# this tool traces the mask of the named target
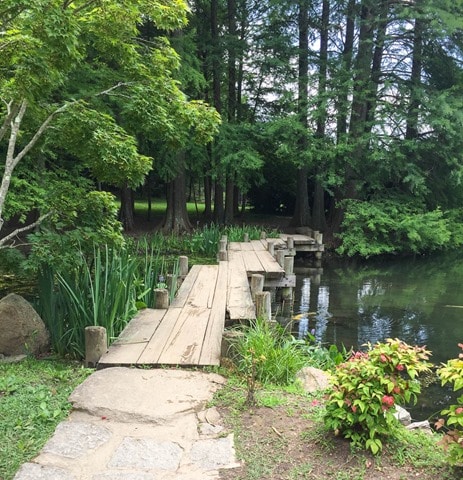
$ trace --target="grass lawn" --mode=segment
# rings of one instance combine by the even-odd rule
[[[57,360],[37,360],[30,357],[18,363],[0,363],[0,436],[2,443],[0,450],[0,480],[11,480],[21,465],[30,460],[37,454],[54,431],[58,423],[68,415],[71,406],[67,400],[69,395],[92,371],[81,367],[78,363],[74,363]]]

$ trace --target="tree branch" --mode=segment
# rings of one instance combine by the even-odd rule
[[[25,147],[18,154],[13,161],[15,167],[20,160],[30,151],[48,127],[50,123],[57,114],[61,113],[69,107],[69,103],[64,104],[64,105],[57,109],[48,116]]]
[[[8,242],[20,234],[31,230],[38,226],[47,218],[53,213],[49,212],[41,216],[40,216],[38,220],[26,226],[16,229],[12,232],[6,236],[0,239],[0,250],[4,248],[8,248],[7,242]]]
[[[13,101],[14,100],[10,100],[8,103],[4,100],[2,100],[5,104],[7,108],[7,114],[0,128],[0,141],[2,140],[5,135],[6,131],[7,131],[12,119],[15,115],[17,115],[19,109],[19,105],[18,104],[13,105]]]

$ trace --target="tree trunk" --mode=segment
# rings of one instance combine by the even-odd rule
[[[234,200],[235,186],[234,181],[231,174],[229,174],[227,180],[226,185],[225,208],[225,224],[229,225],[233,223],[234,217]]]
[[[329,32],[329,25],[330,7],[329,0],[323,0],[322,11],[322,18],[320,32],[320,57],[319,61],[318,110],[319,113],[317,117],[316,135],[319,139],[323,140],[325,136],[327,111],[326,101],[327,77],[328,50]],[[322,231],[326,231],[326,223],[324,195],[324,190],[318,178],[315,179],[312,218],[312,225],[315,230]],[[317,172],[322,173],[323,165],[318,165]]]
[[[208,221],[212,218],[212,191],[211,178],[209,175],[205,175],[204,178],[204,216],[207,222]]]
[[[308,0],[300,0],[299,5],[298,26],[299,30],[298,79],[298,111],[299,119],[306,132],[308,125],[308,71],[309,63],[308,59],[309,55],[308,28]],[[297,170],[297,177],[295,207],[293,216],[291,220],[290,225],[294,227],[310,225],[311,218],[310,213],[308,189],[307,179],[308,173],[308,167],[304,165]],[[300,150],[303,152],[307,147],[307,139],[305,132],[299,140]]]
[[[220,180],[220,179],[215,182],[214,191],[214,221],[219,224],[223,224],[224,220],[224,206],[223,201],[224,193],[224,189]]]
[[[418,134],[419,111],[420,101],[420,97],[419,93],[421,85],[423,38],[422,38],[424,26],[422,20],[416,17],[414,25],[413,38],[412,67],[410,82],[411,86],[410,97],[410,101],[408,111],[406,129],[406,139],[411,140],[416,138]]]
[[[184,155],[184,151],[179,154],[179,164],[181,165],[177,177],[167,184],[167,207],[162,229],[166,233],[173,233],[178,234],[190,231],[192,228],[188,215],[186,205],[186,185],[185,178]]]
[[[133,231],[135,227],[134,210],[134,205],[133,190],[126,185],[121,188],[121,206],[119,214],[119,218],[123,226],[124,230],[128,232]]]
[[[230,124],[236,122],[237,102],[237,75],[236,60],[237,24],[236,19],[237,13],[236,0],[227,0],[228,34],[229,38],[228,49],[228,90],[227,117]],[[233,207],[234,203],[234,176],[233,165],[230,165],[227,171],[225,198],[225,212],[224,220],[227,225],[233,223],[234,215]]]

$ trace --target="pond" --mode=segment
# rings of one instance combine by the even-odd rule
[[[361,349],[366,342],[374,343],[389,338],[398,338],[412,345],[426,345],[432,352],[431,360],[436,364],[458,356],[461,352],[457,344],[463,341],[463,254],[454,253],[451,255],[405,259],[396,259],[384,261],[354,262],[324,261],[322,269],[317,271],[299,265],[295,293],[294,314],[303,318],[295,327],[295,336],[303,335],[307,330],[313,332],[318,342]],[[448,404],[452,392],[434,384],[423,391],[418,405],[412,413],[419,420],[427,418]]]

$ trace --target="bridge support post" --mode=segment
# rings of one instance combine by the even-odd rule
[[[85,328],[85,368],[95,368],[103,354],[107,352],[107,333],[105,328],[101,326],[89,326]]]
[[[271,305],[271,295],[269,291],[260,292],[255,294],[256,314],[259,319],[259,317],[271,323],[272,318]]]
[[[157,309],[167,309],[169,305],[169,294],[168,290],[163,288],[158,288],[160,289],[154,289],[154,297],[155,301],[154,308]]]

